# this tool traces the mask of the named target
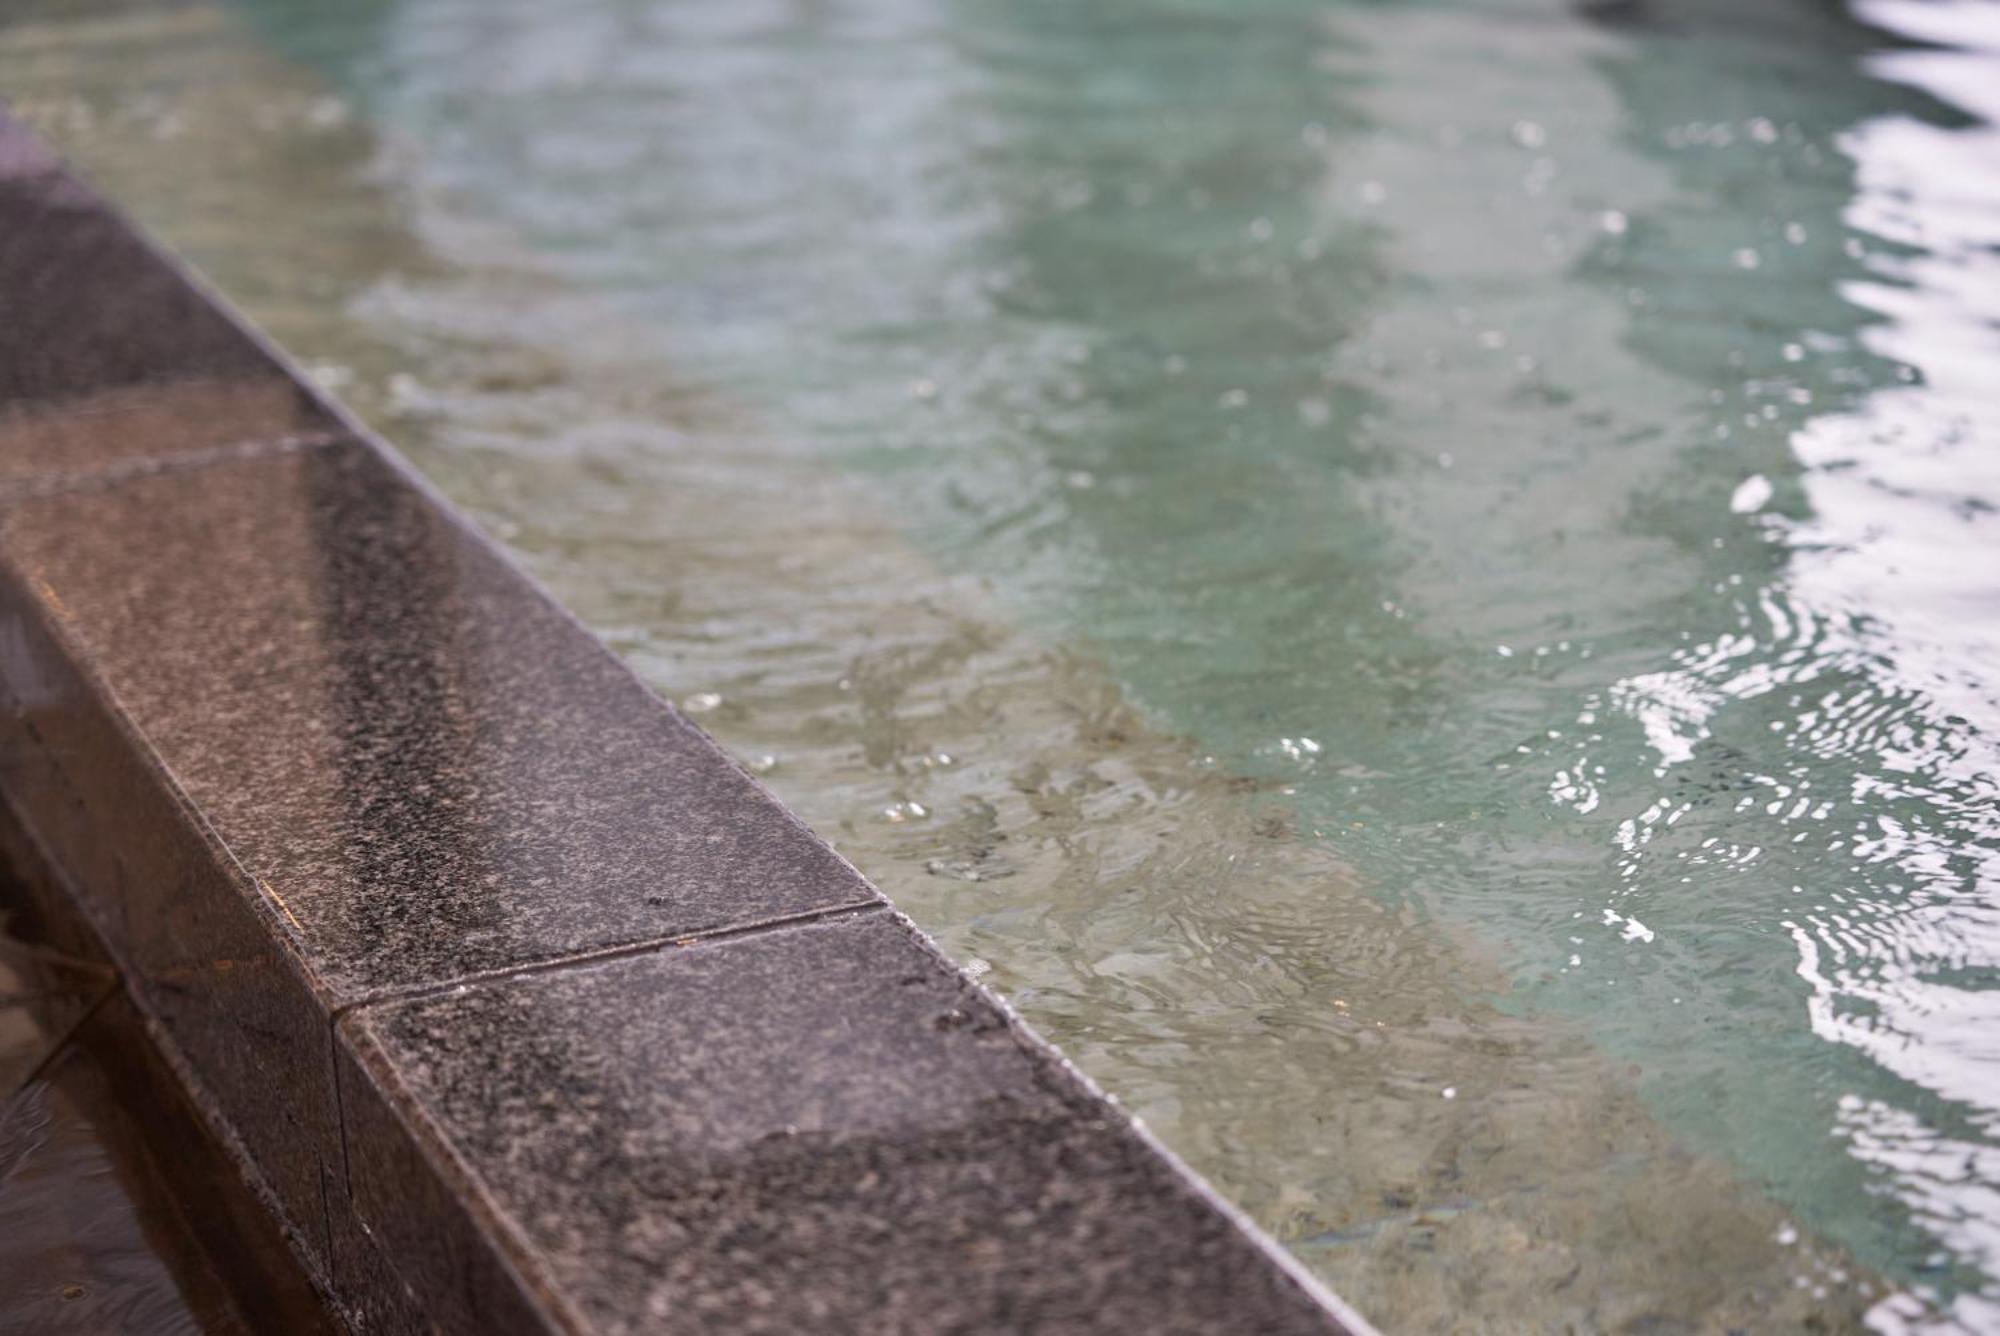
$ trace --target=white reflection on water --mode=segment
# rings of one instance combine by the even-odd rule
[[[1868,238],[1868,279],[1843,284],[1842,297],[1881,318],[1857,334],[1866,351],[1910,368],[1902,383],[1806,423],[1792,436],[1808,518],[1765,517],[1793,552],[1786,572],[1745,619],[1745,630],[1681,652],[1673,668],[1621,682],[1611,699],[1641,723],[1664,769],[1691,760],[1716,714],[1731,703],[1784,695],[1772,724],[1800,758],[1846,758],[1853,767],[1849,793],[1815,793],[1793,775],[1754,776],[1745,805],[1761,805],[1809,839],[1848,859],[1848,877],[1796,888],[1800,911],[1788,920],[1815,1034],[1855,1049],[1923,1095],[1890,1102],[1853,1092],[1839,1100],[1835,1135],[1939,1245],[1927,1266],[1972,1288],[1939,1296],[1942,1312],[1904,1294],[1876,1306],[1869,1319],[1881,1331],[2000,1329],[2000,1062],[2000,774],[2000,540],[2000,250],[1994,220],[2000,217],[2000,6],[1861,0],[1855,11],[1869,23],[1935,47],[1902,48],[1869,59],[1870,74],[1917,88],[1966,113],[1967,124],[1941,125],[1898,114],[1862,122],[1842,138],[1857,184],[1843,221]],[[1654,823],[1672,815],[1653,808],[1621,827],[1622,873],[1631,878]],[[1731,509],[1756,514],[1772,497],[1761,474],[1738,487]],[[1842,799],[1867,816],[1849,827],[1826,822],[1830,804]]]

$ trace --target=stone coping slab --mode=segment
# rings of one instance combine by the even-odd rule
[[[287,1336],[334,1336],[345,1329],[320,1300],[263,1205],[247,1190],[229,1150],[211,1138],[179,1075],[165,1059],[88,929],[4,804],[0,804],[0,1129],[0,1330],[25,1333],[199,1330],[218,1336],[282,1331]]]
[[[479,539],[415,490],[368,444],[346,440],[235,458],[17,501],[0,522],[0,561],[26,578],[59,654],[90,669],[92,698],[114,697],[119,715],[252,881],[331,1006],[557,958],[878,902],[874,889]]]
[[[57,157],[0,112],[0,364],[0,491],[32,479],[91,471],[122,462],[152,462],[222,445],[331,428],[335,417],[221,307],[158,254],[108,205],[65,170]],[[71,411],[93,407],[136,416],[129,430],[90,430],[87,424],[48,423],[52,407]]]
[[[175,1064],[350,1323],[365,1331],[1329,1331],[1365,1329],[888,907],[876,890],[623,665],[376,441],[0,114],[0,305],[18,317],[0,324],[0,795],[107,947]]]
[[[880,910],[516,977],[355,1010],[340,1025],[356,1209],[368,1222],[393,1217],[411,1171],[408,1148],[429,1141],[454,1147],[463,1184],[455,1199],[487,1201],[518,1230],[380,1227],[397,1255],[433,1254],[438,1269],[485,1269],[458,1318],[469,1329],[504,1330],[511,1302],[498,1261],[533,1289],[574,1306],[573,1325],[601,1332],[641,1332],[667,1325],[743,1331],[1280,1331],[1317,1328],[1286,1277],[1106,1103],[892,913]]]

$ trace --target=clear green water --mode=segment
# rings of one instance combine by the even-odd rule
[[[0,90],[345,395],[943,940],[1371,1317],[1390,1330],[1989,1330],[2000,1324],[2000,371],[2000,18],[1976,0],[1224,2],[520,0],[236,0],[224,6],[56,8],[0,26]]]

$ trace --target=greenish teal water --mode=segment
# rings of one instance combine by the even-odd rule
[[[1821,1324],[1968,1332],[2000,1324],[2000,527],[2000,258],[2000,20],[1973,2],[1602,3],[1129,0],[1100,4],[389,0],[345,7],[235,0],[230,20],[373,136],[327,170],[383,199],[415,239],[355,270],[345,317],[393,348],[355,392],[418,437],[415,453],[578,602],[608,638],[742,750],[772,744],[773,783],[1057,1036],[1385,1325],[1417,1329],[1774,1329]],[[979,890],[996,847],[906,829],[1043,831],[1000,814],[1006,790],[1057,801],[1005,719],[959,730],[997,758],[986,790],[923,778],[941,724],[906,701],[1066,691],[1073,660],[1185,753],[1186,778],[1101,781],[1079,760],[1059,876],[1028,857]],[[788,605],[747,574],[737,616],[659,600],[677,559],[731,570],[816,541],[827,510],[801,486],[866,497],[907,551]],[[1678,1307],[1711,1260],[1677,1235],[1673,1154],[1720,1163],[1758,1239],[1810,1237],[1820,1259]],[[1059,657],[996,668],[982,630],[838,725],[903,582],[932,605],[963,599]],[[1120,845],[1121,800],[1168,823],[1207,821],[1198,908],[1178,869]],[[1632,1266],[1499,1285],[1511,1234],[1446,1223],[1489,1210],[1538,1250],[1629,1252]],[[1413,1187],[1307,1165],[1437,1144],[1485,1105]],[[1620,1147],[1634,1117],[1536,1047],[1574,1041],[1642,1111],[1650,1143]],[[1495,1204],[1558,1191],[1629,1192],[1653,1222]],[[671,498],[724,481],[756,499],[707,531]],[[465,340],[542,349],[531,373],[466,374]],[[1421,1049],[1355,1033],[1349,1011],[1386,995]],[[1294,1126],[1351,1098],[1365,1070],[1371,1126]],[[1357,897],[1402,926],[1357,946]],[[1510,1153],[1536,1168],[1480,1179]]]

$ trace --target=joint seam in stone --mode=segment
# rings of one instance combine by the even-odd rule
[[[330,1015],[336,1025],[348,1014],[377,1004],[406,1002],[444,995],[462,988],[544,974],[672,949],[754,937],[836,918],[894,912],[890,903],[877,897],[771,917],[747,923],[658,936],[521,964],[469,972],[449,979],[377,990],[368,996],[335,1006]]]
[[[66,494],[107,490],[131,481],[198,470],[217,465],[334,445],[352,439],[346,431],[324,430],[227,443],[175,456],[112,465],[86,472],[15,483],[0,483],[0,506]]]

